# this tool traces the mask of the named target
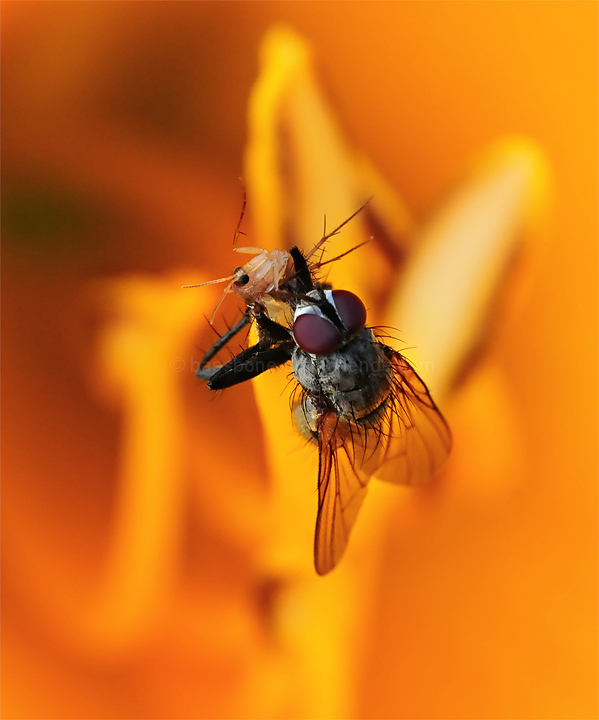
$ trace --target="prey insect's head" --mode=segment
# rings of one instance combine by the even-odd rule
[[[247,284],[250,280],[250,275],[246,272],[245,267],[237,267],[231,275],[209,281],[203,283],[183,286],[183,289],[197,288],[229,281],[229,285],[228,289],[234,285],[238,285],[242,286]]]
[[[294,313],[293,335],[298,346],[306,352],[315,355],[325,355],[335,352],[366,326],[367,312],[364,304],[358,296],[348,290],[326,290],[318,288],[308,294],[306,301],[299,304]]]

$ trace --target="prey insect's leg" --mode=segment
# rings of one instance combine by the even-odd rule
[[[243,351],[226,364],[217,369],[211,376],[208,382],[208,388],[215,390],[224,389],[251,379],[261,374],[267,370],[272,369],[287,362],[291,359],[295,344],[292,340],[288,340],[277,345],[264,347],[263,343],[259,343]]]
[[[240,320],[217,340],[211,348],[209,349],[200,363],[199,369],[196,374],[202,379],[209,379],[204,375],[200,373],[204,370],[206,364],[237,334],[247,325],[251,322],[252,318],[251,308],[248,307]],[[214,373],[210,373],[210,369],[208,369],[209,376]]]

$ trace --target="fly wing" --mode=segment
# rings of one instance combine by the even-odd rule
[[[391,364],[391,388],[383,414],[366,422],[356,420],[348,421],[329,411],[321,414],[316,423],[319,449],[319,465],[318,484],[319,500],[314,549],[316,571],[322,576],[333,569],[341,558],[349,540],[349,536],[364,498],[370,476],[389,482],[414,485],[426,482],[441,466],[451,450],[452,440],[448,425],[433,400],[426,386],[405,358],[391,348],[384,346],[384,351]]]
[[[319,503],[316,525],[314,553],[316,571],[320,575],[324,575],[334,568],[339,561],[347,545],[350,533],[365,496],[370,474],[360,468],[360,459],[364,457],[365,436],[340,419],[331,411],[318,419],[319,465],[318,481]]]
[[[384,450],[380,457],[380,465],[374,472],[374,477],[389,482],[411,485],[423,484],[441,467],[451,450],[452,438],[448,425],[432,398],[425,384],[408,362],[399,352],[385,346],[385,352],[392,365],[392,386],[384,423],[384,428],[381,439]]]

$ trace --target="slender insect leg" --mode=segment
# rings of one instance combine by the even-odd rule
[[[220,371],[223,365],[207,368],[206,367],[202,368],[200,367],[196,372],[196,377],[204,381],[209,381],[216,373]]]
[[[203,379],[207,379],[198,373],[199,371],[204,369],[205,365],[237,334],[247,325],[251,322],[252,318],[251,308],[248,307],[241,319],[231,328],[218,339],[210,349],[209,349],[200,363],[199,370],[197,375]]]
[[[272,369],[289,361],[292,355],[295,344],[292,340],[275,346],[265,347],[259,343],[243,351],[226,364],[217,369],[212,375],[208,382],[208,387],[213,390],[224,389],[251,379],[261,374],[267,370]]]
[[[325,218],[323,236],[319,241],[306,256],[306,260],[310,259],[314,253],[320,249],[328,239],[338,234],[340,230],[364,209],[373,198],[370,197],[351,215],[331,232],[327,233],[326,230],[326,215]]]
[[[240,230],[241,225],[243,220],[246,208],[247,200],[247,194],[244,186],[243,191],[243,203],[241,212],[235,232],[233,241],[233,245],[234,249],[239,235],[244,235],[247,234]]]

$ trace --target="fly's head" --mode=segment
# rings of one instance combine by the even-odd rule
[[[303,415],[303,423],[296,422],[299,430],[307,437],[306,427],[313,433],[316,419],[323,416],[327,410],[333,413],[339,421],[357,421],[368,416],[384,402],[390,392],[391,370],[382,345],[366,325],[366,309],[361,300],[350,291],[325,289],[317,284],[296,306],[293,333],[296,346],[292,359],[294,377],[305,392],[299,412]]]
[[[304,300],[298,303],[294,313],[293,334],[296,343],[301,350],[312,355],[326,355],[336,352],[365,328],[367,315],[365,306],[358,296],[348,290],[331,290],[318,286],[306,295]]]

